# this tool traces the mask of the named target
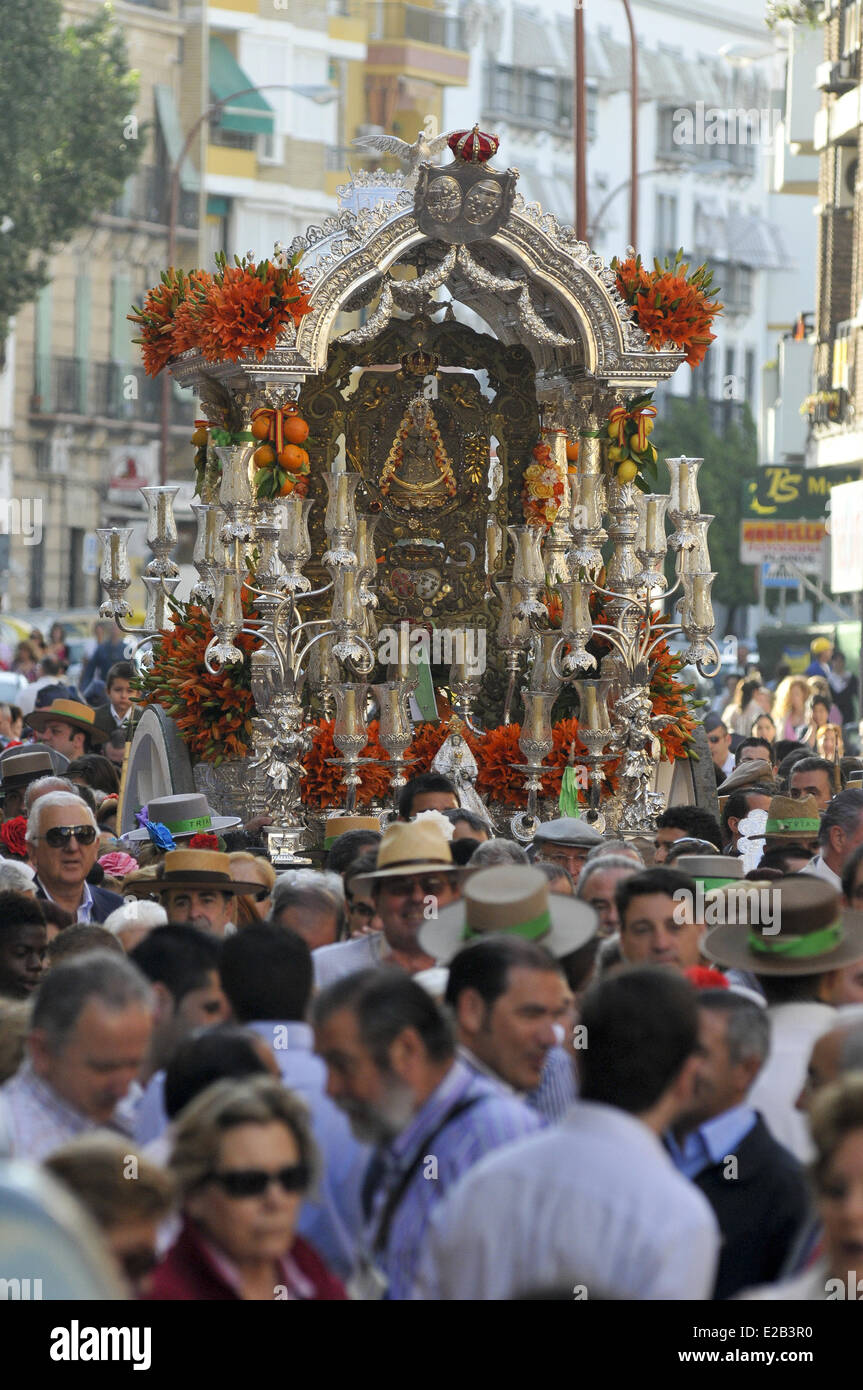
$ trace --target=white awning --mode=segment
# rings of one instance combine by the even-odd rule
[[[540,10],[529,10],[517,7],[513,11],[513,66],[530,69],[572,70],[571,50],[567,55],[562,53],[558,37],[544,19]]]

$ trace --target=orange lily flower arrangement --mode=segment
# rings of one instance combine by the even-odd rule
[[[159,703],[174,720],[193,760],[219,764],[225,760],[245,757],[251,752],[253,705],[250,654],[256,639],[241,633],[234,641],[244,653],[244,659],[211,675],[204,666],[204,652],[213,635],[208,611],[194,605],[171,601],[175,627],[161,631],[153,641],[154,666],[137,677],[134,698],[141,705]],[[253,616],[249,594],[243,589],[243,608],[245,616]]]
[[[188,274],[174,268],[162,273],[160,284],[150,289],[141,308],[134,306],[128,317],[142,332],[137,342],[141,344],[146,374],[156,376],[168,362],[187,349],[198,349],[207,361],[236,361],[252,350],[260,361],[275,345],[289,321],[296,325],[310,310],[309,293],[300,276],[298,254],[284,264],[266,259],[258,263],[249,257],[237,258],[230,266],[223,252],[216,254],[217,272],[194,270]]]
[[[627,303],[634,307],[636,321],[648,337],[650,346],[657,350],[669,343],[685,352],[685,359],[692,368],[701,362],[716,335],[710,331],[714,318],[722,312],[723,305],[714,301],[720,290],[712,285],[712,273],[703,265],[689,275],[689,265],[683,262],[683,252],[679,249],[672,265],[667,257],[662,265],[655,259],[653,271],[645,267],[639,255],[620,260],[616,256],[610,263],[617,276],[617,288]]]

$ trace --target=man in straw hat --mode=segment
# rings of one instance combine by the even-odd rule
[[[716,891],[711,918],[714,922],[701,944],[705,955],[719,965],[753,975],[766,999],[771,1026],[771,1053],[749,1096],[750,1105],[761,1112],[773,1136],[803,1162],[809,1161],[812,1151],[806,1122],[794,1105],[804,1082],[813,1041],[836,1024],[836,1010],[828,1004],[842,968],[863,958],[863,914],[842,909],[838,894],[826,883],[810,875],[796,874],[761,884],[732,885]]]
[[[786,796],[773,796],[768,804],[765,828],[765,851],[784,850],[796,850],[803,859],[807,856],[811,859],[817,852],[821,820],[817,804],[813,796],[797,799]]]
[[[56,699],[49,705],[30,714],[27,719],[29,726],[41,734],[42,741],[71,760],[76,759],[91,751],[92,746],[102,744],[109,735],[95,725],[95,712],[90,706],[71,699]]]
[[[594,910],[571,895],[550,893],[548,876],[535,867],[503,866],[473,873],[465,883],[463,897],[422,924],[419,944],[442,965],[450,965],[444,996],[455,1018],[462,1057],[474,1070],[491,1078],[505,1091],[527,1094],[543,1084],[544,1094],[533,1098],[538,1110],[557,1119],[575,1095],[571,1056],[560,1047],[570,997],[561,963],[583,949],[596,936],[598,920]]]
[[[423,948],[418,939],[421,925],[457,898],[464,870],[454,864],[449,842],[438,827],[432,823],[395,821],[387,829],[379,844],[375,872],[352,879],[352,891],[362,893],[369,888],[383,925],[383,932],[319,948],[313,954],[318,989],[356,971],[387,962],[414,974],[434,966],[435,960]]]
[[[206,850],[175,850],[167,853],[156,878],[128,883],[127,891],[135,896],[158,896],[166,909],[170,922],[175,925],[192,925],[222,938],[233,922],[235,898],[239,895],[255,896],[262,889],[259,882],[239,881],[232,878],[230,860],[228,854]]]
[[[0,762],[0,820],[9,820],[23,814],[24,793],[29,784],[54,772],[50,755],[47,749],[31,751],[21,746]]]

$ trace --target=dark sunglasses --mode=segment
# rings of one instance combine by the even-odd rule
[[[209,1180],[215,1182],[221,1186],[228,1196],[235,1198],[259,1196],[265,1192],[273,1181],[278,1182],[284,1191],[291,1193],[302,1192],[308,1188],[311,1176],[309,1166],[303,1163],[287,1166],[274,1173],[270,1173],[263,1170],[228,1170],[224,1172],[213,1171],[209,1175]]]
[[[136,1284],[154,1269],[158,1263],[158,1258],[152,1249],[146,1248],[138,1250],[131,1250],[121,1256],[121,1265],[126,1276],[132,1284]]]
[[[48,846],[56,849],[68,846],[73,836],[79,845],[91,845],[96,839],[97,831],[92,825],[51,827],[43,837]]]

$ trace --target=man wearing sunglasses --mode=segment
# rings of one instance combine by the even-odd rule
[[[71,912],[78,923],[101,923],[117,908],[124,904],[121,896],[102,888],[90,886],[86,881],[99,853],[99,836],[94,816],[84,802],[69,792],[47,793],[34,803],[28,820],[26,840],[30,862],[36,870],[36,896],[53,902]]]
[[[316,986],[321,988],[345,976],[372,966],[385,964],[394,965],[413,975],[433,966],[436,962],[423,951],[418,938],[421,925],[458,897],[464,870],[454,863],[449,842],[435,824],[398,820],[388,827],[378,847],[375,871],[351,879],[352,892],[363,894],[369,889],[383,928],[381,932],[318,948],[313,952]]]

